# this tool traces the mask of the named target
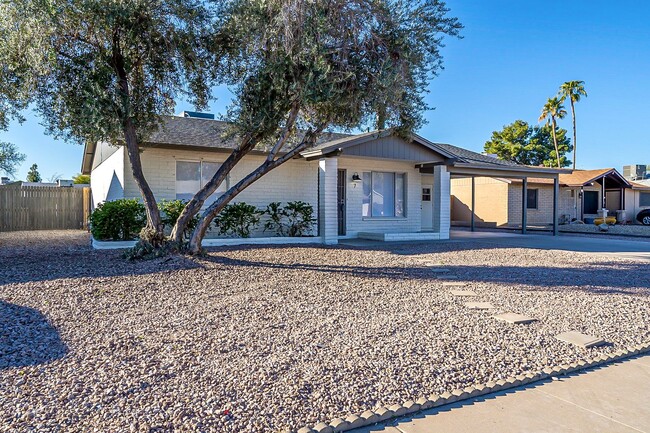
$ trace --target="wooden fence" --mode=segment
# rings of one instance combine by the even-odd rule
[[[81,229],[87,227],[87,221],[90,210],[90,188],[23,186],[19,183],[0,186],[0,231],[38,230],[57,229]]]

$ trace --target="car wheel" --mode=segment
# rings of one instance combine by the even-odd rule
[[[647,215],[642,218],[642,224],[645,225],[650,225],[650,215]]]

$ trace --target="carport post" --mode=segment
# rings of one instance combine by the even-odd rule
[[[471,179],[471,231],[474,232],[475,230],[475,176],[472,176]]]
[[[553,236],[558,236],[558,205],[559,187],[559,183],[558,176],[554,177],[553,198]]]
[[[527,232],[527,177],[523,177],[522,188],[522,234],[526,234]]]

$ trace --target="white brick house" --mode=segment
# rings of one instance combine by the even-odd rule
[[[264,209],[270,202],[304,201],[312,205],[317,215],[313,234],[320,243],[333,244],[342,238],[363,238],[383,240],[448,239],[450,224],[450,176],[455,173],[486,173],[557,177],[557,171],[520,166],[449,145],[433,143],[415,134],[409,142],[393,135],[390,131],[376,131],[358,135],[326,134],[318,145],[267,174],[236,197],[233,202],[245,202]],[[237,144],[220,139],[225,124],[219,121],[187,117],[167,117],[159,130],[141,146],[141,159],[145,176],[157,199],[189,199],[214,172]],[[94,204],[120,198],[139,198],[139,192],[133,178],[125,148],[112,146],[106,143],[91,143],[86,146],[81,172],[91,175],[91,185]],[[259,165],[265,157],[264,151],[256,151],[246,156],[232,171],[227,182],[215,194],[221,193]],[[253,236],[270,236],[258,230]]]

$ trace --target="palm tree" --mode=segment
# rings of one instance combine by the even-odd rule
[[[548,98],[547,103],[543,107],[542,112],[539,118],[539,122],[544,121],[552,125],[552,135],[554,142],[558,168],[561,168],[559,152],[556,134],[556,127],[557,129],[556,119],[561,119],[565,117],[567,113],[558,97]]]
[[[563,83],[560,87],[559,91],[560,101],[563,102],[568,98],[570,102],[572,116],[573,130],[573,143],[574,147],[573,160],[573,169],[576,170],[576,154],[577,150],[576,127],[575,111],[574,104],[580,100],[582,95],[583,96],[587,97],[587,93],[584,87],[584,81],[579,81],[576,80]]]

